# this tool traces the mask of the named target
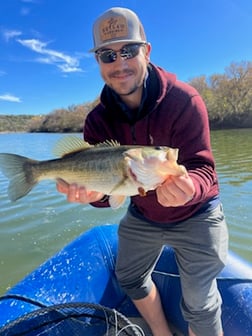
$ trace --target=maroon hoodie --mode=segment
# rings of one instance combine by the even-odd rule
[[[176,79],[176,76],[150,63],[148,70],[148,76],[145,82],[141,106],[135,110],[131,110],[123,103],[115,92],[105,85],[101,94],[101,102],[88,114],[84,128],[84,137],[87,142],[94,144],[108,140],[116,140],[122,145],[132,145],[137,144],[141,145],[164,146],[179,148],[179,158],[178,163],[184,165],[193,181],[196,189],[194,199],[183,206],[175,207],[164,207],[158,203],[155,191],[149,191],[145,197],[139,196],[131,197],[130,209],[134,214],[156,223],[171,223],[184,220],[208,205],[209,201],[218,196],[218,184],[213,155],[211,150],[209,124],[207,111],[204,103],[198,92],[192,87]],[[97,202],[92,204],[99,207],[108,206],[108,203]]]

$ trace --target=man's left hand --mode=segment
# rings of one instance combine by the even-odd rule
[[[189,175],[184,175],[182,176],[171,176],[160,186],[156,190],[157,197],[158,201],[162,206],[167,207],[171,207],[182,206],[192,200],[195,193],[195,187],[192,180]]]

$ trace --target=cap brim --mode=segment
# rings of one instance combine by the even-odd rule
[[[97,47],[95,47],[89,50],[88,52],[93,53],[94,53],[98,50],[111,44],[118,43],[147,43],[146,41],[140,40],[124,39],[120,40],[116,39],[115,41],[111,40],[107,42],[103,43]]]

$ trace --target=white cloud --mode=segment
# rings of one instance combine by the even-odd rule
[[[8,29],[2,31],[2,33],[4,38],[7,42],[11,39],[15,38],[23,34],[22,33],[21,31],[13,30],[6,30]]]
[[[78,72],[83,71],[78,67],[76,67],[72,65],[70,65],[66,63],[65,64],[59,65],[58,66],[58,67],[62,72],[67,73],[74,72]]]
[[[18,42],[22,45],[29,48],[30,49],[36,52],[41,53],[42,53],[44,46],[45,48],[47,44],[35,39],[27,39],[25,40],[21,39],[17,39]]]
[[[0,100],[10,102],[21,103],[22,100],[18,97],[8,93],[1,95],[0,96]]]
[[[37,58],[37,61],[43,63],[56,65],[61,72],[81,72],[82,70],[79,66],[79,60],[77,57],[73,57],[58,51],[51,49],[47,48],[47,43],[41,41],[37,39],[17,39],[18,42],[25,47],[26,47],[39,54],[40,54],[44,56],[42,57]]]

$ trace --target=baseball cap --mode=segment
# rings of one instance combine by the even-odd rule
[[[102,15],[98,17],[93,26],[93,38],[94,46],[89,52],[95,52],[99,49],[108,45],[115,42],[136,43],[146,43],[146,36],[141,22],[136,14],[132,11],[130,9],[118,7],[113,7],[104,12]]]

